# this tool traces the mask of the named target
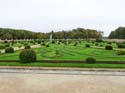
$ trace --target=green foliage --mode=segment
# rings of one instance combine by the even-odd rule
[[[5,49],[5,53],[14,53],[14,48],[12,47],[8,47]]]
[[[121,50],[117,50],[117,55],[125,55],[125,51]]]
[[[97,37],[96,42],[103,42],[103,40],[98,38]]]
[[[30,49],[24,49],[20,54],[19,56],[20,62],[25,63],[35,62],[36,60],[36,55],[35,51],[34,51]]]
[[[107,45],[106,47],[105,45],[105,50],[113,50],[113,47],[111,45]]]
[[[125,39],[125,27],[120,27],[118,28],[114,31],[111,32],[109,36],[110,39]]]
[[[50,47],[49,43],[48,45],[47,43],[46,47]]]
[[[90,44],[86,44],[85,46],[86,48],[90,48]]]
[[[86,61],[85,59],[86,63],[90,64],[94,64],[96,61],[96,59],[92,57],[88,57],[87,59],[86,57]]]
[[[118,48],[125,48],[125,44],[119,43],[117,45]]]
[[[60,51],[58,50],[54,51],[56,52],[56,56],[60,56]]]
[[[0,44],[0,49],[5,49],[5,45],[4,44]]]
[[[25,45],[24,49],[31,49],[31,46],[29,45]]]

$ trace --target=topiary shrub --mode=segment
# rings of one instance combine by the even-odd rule
[[[31,49],[31,46],[29,45],[25,45],[24,49]]]
[[[102,43],[100,46],[101,47],[103,47]]]
[[[0,45],[0,49],[5,49],[5,45],[1,44]]]
[[[96,61],[96,59],[92,57],[87,57],[89,58],[86,58],[85,62],[89,64],[94,64]]]
[[[113,50],[113,47],[109,45],[107,45],[106,47],[105,45],[105,50]]]
[[[96,42],[103,42],[103,40],[98,38],[97,40],[96,38]]]
[[[121,50],[118,50],[117,53],[117,55],[125,55],[125,51]]]
[[[78,43],[77,42],[73,45],[76,46],[77,46]]]
[[[85,46],[86,48],[90,48],[90,44],[86,44]]]
[[[5,49],[5,53],[14,53],[14,48],[12,47],[8,47]]]
[[[35,51],[34,51],[30,49],[24,49],[19,55],[20,62],[25,63],[35,62],[36,60],[36,55]]]
[[[10,47],[10,43],[6,43],[8,44],[5,44],[5,47]]]
[[[98,46],[100,44],[96,43],[95,46]]]
[[[48,45],[47,43],[46,47],[50,47],[49,43]]]
[[[117,45],[118,48],[125,48],[125,44],[119,43]]]

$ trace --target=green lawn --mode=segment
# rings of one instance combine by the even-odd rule
[[[125,68],[125,64],[78,64],[64,63],[42,63],[38,62],[32,63],[23,64],[18,62],[0,62],[0,66],[22,66],[37,67],[71,67],[86,68]]]
[[[88,57],[92,57],[96,58],[97,61],[121,61],[119,60],[125,61],[125,55],[121,56],[119,56],[117,55],[115,50],[107,50],[103,49],[91,48],[85,48],[85,43],[81,43],[81,44],[76,45],[78,46],[73,46],[73,44],[67,45],[62,45],[64,44],[59,45],[55,44],[50,44],[50,47],[47,47],[43,46],[40,48],[32,49],[36,51],[37,55],[37,59],[40,60],[55,60],[53,59],[60,60],[84,60]],[[4,54],[0,54],[0,60],[17,60],[19,59],[19,55],[20,51],[16,51],[15,53]],[[56,52],[54,51],[59,50],[59,54],[60,55],[56,56]]]

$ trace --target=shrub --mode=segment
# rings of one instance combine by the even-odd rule
[[[10,47],[10,43],[6,43],[8,44],[5,44],[5,47]]]
[[[117,45],[118,48],[125,48],[125,44],[119,43]]]
[[[95,46],[98,46],[100,44],[96,43]]]
[[[51,43],[54,44],[57,42],[53,40]]]
[[[92,57],[88,57],[87,59],[86,57],[86,63],[93,64],[96,62],[96,59]]]
[[[5,45],[1,44],[0,45],[0,49],[5,49]]]
[[[41,44],[41,40],[38,40],[37,43],[40,44]]]
[[[118,50],[117,53],[117,55],[124,55],[125,53],[125,51],[121,50]]]
[[[101,47],[103,47],[102,43],[100,46]]]
[[[50,47],[49,43],[48,45],[47,43],[46,47]]]
[[[19,56],[20,62],[25,63],[35,62],[36,60],[36,54],[33,50],[29,49],[24,49],[20,54]]]
[[[12,47],[8,47],[5,49],[5,53],[14,53],[14,48]]]
[[[45,46],[46,45],[43,41],[41,44],[41,46]]]
[[[86,44],[85,46],[86,48],[90,48],[90,44]]]
[[[31,46],[29,45],[25,45],[24,49],[31,49]]]
[[[112,44],[112,42],[107,42],[107,44]]]
[[[103,40],[101,39],[96,39],[96,42],[103,42]]]
[[[77,42],[73,45],[76,46],[77,46],[78,43]]]
[[[104,49],[109,50],[113,50],[113,47],[109,45],[108,45],[104,47],[106,48]]]

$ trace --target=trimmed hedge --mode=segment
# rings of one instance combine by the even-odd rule
[[[105,50],[113,50],[113,47],[109,45],[107,45],[106,47],[105,45]]]
[[[5,49],[5,53],[14,53],[14,48],[12,47],[8,47]]]
[[[25,45],[24,49],[31,49],[31,46],[29,45]]]
[[[86,44],[85,46],[86,48],[90,48],[90,44]]]
[[[35,62],[36,60],[36,55],[35,51],[34,51],[30,49],[24,49],[20,54],[19,56],[20,62],[25,63]]]
[[[117,55],[125,55],[125,51],[121,50],[118,50],[117,53]]]

